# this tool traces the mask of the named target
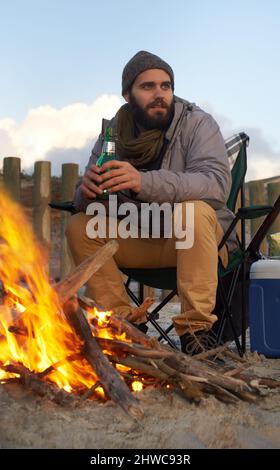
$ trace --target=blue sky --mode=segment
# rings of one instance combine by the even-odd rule
[[[276,0],[237,0],[231,3],[220,0],[172,0],[143,0],[139,3],[125,0],[108,0],[103,2],[92,0],[0,0],[0,168],[2,157],[13,154],[21,156],[25,168],[31,167],[34,160],[43,158],[52,160],[54,171],[59,172],[60,162],[77,161],[83,171],[90,149],[100,129],[101,118],[113,115],[121,103],[121,75],[124,65],[137,51],[144,49],[159,55],[171,65],[175,74],[175,94],[196,103],[214,115],[225,137],[242,129],[251,137],[248,177],[252,179],[280,174],[280,127],[279,120],[280,90],[280,2]]]

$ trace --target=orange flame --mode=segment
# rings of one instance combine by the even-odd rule
[[[134,392],[138,392],[142,391],[143,387],[143,383],[139,381],[133,381],[132,384],[132,389]]]
[[[88,308],[88,313],[89,321],[97,324],[98,332],[98,337],[106,339],[116,339],[127,342],[131,342],[131,340],[127,337],[125,332],[121,334],[114,333],[108,328],[109,324],[110,317],[113,312],[111,311],[100,311],[95,307],[89,310]]]
[[[6,194],[0,193],[0,279],[4,287],[5,292],[0,309],[0,363],[7,365],[18,361],[31,370],[39,372],[60,361],[57,368],[47,378],[68,392],[76,388],[91,387],[96,381],[95,374],[84,360],[70,362],[64,359],[79,350],[79,341],[64,318],[57,294],[48,281],[46,260],[27,220],[22,207],[9,199]],[[14,334],[9,331],[9,326],[18,325],[23,334]],[[0,380],[5,380],[13,375],[0,370]]]
[[[0,383],[17,375],[1,369],[1,365],[8,365],[14,363],[21,363],[30,370],[39,373],[51,367],[51,371],[45,377],[67,392],[78,391],[84,388],[93,388],[97,396],[105,398],[103,387],[97,385],[98,379],[85,359],[76,354],[81,348],[80,341],[76,336],[65,319],[57,294],[49,282],[48,275],[47,259],[42,250],[23,211],[22,207],[9,199],[7,195],[0,193],[0,294],[2,282],[4,293],[2,300],[0,295]],[[108,325],[113,311],[99,311],[95,308],[88,311],[89,320],[96,326],[96,336],[107,339],[117,339],[121,341],[132,342],[127,338],[125,333],[118,335]],[[132,369],[116,363],[117,370],[125,375]],[[139,391],[144,387],[140,381],[133,381],[131,389]]]

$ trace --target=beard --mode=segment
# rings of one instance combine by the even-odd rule
[[[172,119],[173,119],[175,106],[174,101],[174,97],[170,105],[161,99],[158,99],[149,104],[146,108],[140,106],[133,94],[130,91],[129,96],[129,104],[133,117],[136,122],[142,126],[147,130],[159,129],[162,130],[167,129],[171,123]],[[164,114],[160,111],[152,116],[148,114],[148,109],[152,108],[158,106],[160,106],[167,111]]]

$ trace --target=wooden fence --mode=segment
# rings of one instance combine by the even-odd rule
[[[252,181],[247,184],[247,199],[250,205],[273,205],[280,193],[280,177],[276,177],[263,180]],[[278,216],[274,223],[271,227],[265,241],[262,243],[261,250],[264,254],[271,254],[269,249],[270,245],[269,236],[270,234],[280,232],[280,216]],[[250,226],[249,239],[255,234],[258,228],[263,221],[264,217],[256,219],[250,221]]]
[[[51,172],[51,163],[46,161],[39,161],[34,164],[33,185],[33,226],[38,239],[49,245],[51,244],[51,210],[48,205],[51,199],[51,187],[52,183]],[[247,203],[251,205],[262,204],[273,204],[280,193],[280,177],[263,180],[253,181],[246,184]],[[12,157],[5,157],[3,163],[3,186],[13,199],[19,202],[21,201],[21,165],[20,158]],[[61,189],[60,199],[66,201],[72,199],[77,181],[79,176],[79,168],[77,164],[69,163],[62,164]],[[65,229],[69,214],[62,211],[60,225],[60,270],[59,277],[64,277],[71,267],[71,263],[67,248],[65,236]],[[263,219],[257,219],[247,223],[247,242],[255,232]],[[278,217],[271,229],[270,233],[280,232],[280,217]],[[267,241],[262,246],[264,253],[268,252]],[[152,293],[146,290],[146,295]]]
[[[48,204],[51,200],[52,187],[51,168],[51,163],[47,161],[39,161],[34,163],[34,171],[31,184],[32,186],[32,219],[34,231],[38,239],[49,251],[51,257],[58,259],[59,271],[51,273],[54,277],[63,278],[72,267],[72,262],[67,247],[65,232],[66,225],[70,214],[63,211],[60,214],[60,225],[59,236],[60,240],[59,247],[60,253],[53,253],[51,245],[52,220],[51,215],[51,210]],[[12,199],[21,202],[21,183],[23,179],[21,178],[20,159],[15,157],[5,157],[3,163],[3,176],[2,180],[3,186]],[[59,200],[72,200],[79,175],[79,164],[67,163],[62,165],[62,171]]]

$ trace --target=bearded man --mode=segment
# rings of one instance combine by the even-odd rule
[[[181,313],[173,318],[175,329],[180,338],[182,351],[188,353],[198,353],[207,342],[208,334],[218,317],[213,313],[216,300],[218,255],[225,267],[228,261],[228,250],[236,246],[234,237],[218,252],[218,246],[233,217],[226,205],[231,185],[231,175],[224,141],[218,126],[213,117],[195,105],[174,95],[174,74],[170,65],[159,57],[146,51],[140,51],[125,65],[122,76],[122,94],[126,102],[108,125],[116,130],[118,159],[105,163],[101,169],[95,165],[102,148],[102,135],[96,142],[83,178],[75,193],[75,206],[79,213],[70,218],[67,230],[67,238],[75,263],[79,263],[109,241],[108,231],[105,237],[89,238],[86,233],[86,226],[90,216],[85,214],[87,205],[98,198],[105,188],[114,193],[125,191],[135,200],[149,203],[194,204],[194,242],[191,248],[176,249],[176,235],[169,238],[117,238],[119,245],[117,253],[87,283],[87,294],[106,309],[128,318],[132,310],[119,268],[154,268],[177,267],[177,287],[181,305]],[[187,225],[188,221],[183,219],[183,224]],[[194,338],[199,340],[194,345]]]

